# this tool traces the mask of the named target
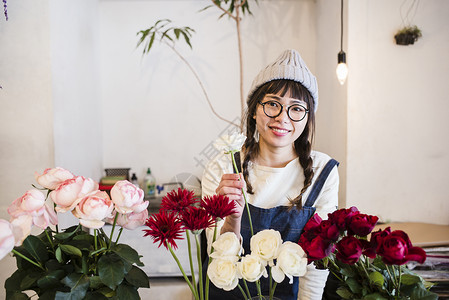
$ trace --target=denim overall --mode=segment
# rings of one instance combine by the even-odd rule
[[[284,242],[289,241],[297,243],[305,225],[315,212],[316,208],[312,206],[315,202],[328,176],[333,168],[340,163],[332,158],[324,167],[314,184],[304,206],[299,210],[295,207],[279,206],[268,209],[260,208],[249,204],[254,234],[265,229],[273,229],[279,231]],[[293,283],[290,285],[287,277],[283,282],[277,284],[275,292],[275,296],[283,300],[297,300],[298,294],[298,277],[294,277]],[[228,292],[221,289],[217,288],[211,283],[209,288],[210,290],[210,295],[209,299],[216,300],[244,299],[241,292],[238,288]],[[241,233],[243,240],[244,254],[250,254],[250,242],[251,234],[247,210],[244,209],[241,224]],[[269,295],[269,278],[260,277],[262,295]],[[252,297],[257,296],[257,291],[255,283],[246,282]],[[243,280],[238,283],[244,288]]]

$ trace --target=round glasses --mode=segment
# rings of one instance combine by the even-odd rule
[[[284,105],[277,101],[273,100],[270,100],[262,103],[259,100],[259,104],[262,105],[265,115],[271,118],[275,118],[279,116],[282,112],[283,108],[286,106],[287,112],[288,117],[294,122],[298,122],[304,119],[309,111],[307,108],[300,104],[294,104],[289,106]]]

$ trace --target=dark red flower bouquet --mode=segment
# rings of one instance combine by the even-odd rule
[[[433,285],[409,270],[404,264],[410,261],[424,262],[426,258],[426,252],[421,248],[413,246],[407,234],[400,230],[391,231],[389,227],[385,229],[372,232],[378,220],[378,217],[360,213],[355,206],[348,209],[340,209],[328,215],[328,220],[323,220],[316,214],[308,221],[301,236],[299,243],[307,254],[309,263],[313,262],[317,268],[329,270],[341,283],[336,293],[344,299],[371,299],[375,300],[390,299],[438,299],[437,295],[427,290]]]
[[[194,299],[198,300],[207,299],[208,295],[209,278],[205,278],[205,284],[203,287],[201,254],[199,239],[200,234],[205,228],[215,227],[216,222],[233,213],[235,208],[235,202],[222,195],[207,196],[201,199],[197,198],[192,191],[179,188],[168,193],[162,200],[159,212],[150,216],[145,224],[149,229],[144,229],[145,235],[153,238],[154,243],[159,242],[159,247],[163,245],[170,251],[192,292]],[[183,239],[184,233],[188,244],[191,275],[191,279],[187,276],[174,251],[177,247],[176,240]],[[194,238],[197,252],[197,264],[200,271],[198,281],[196,281],[191,252],[191,234]]]

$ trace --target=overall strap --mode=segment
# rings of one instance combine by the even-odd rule
[[[334,167],[339,165],[339,162],[334,159],[330,159],[322,170],[314,184],[310,193],[304,206],[309,207],[313,206],[327,178]]]

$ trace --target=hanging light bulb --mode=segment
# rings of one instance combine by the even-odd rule
[[[343,4],[343,0],[341,0],[341,49],[339,53],[338,54],[338,64],[336,70],[336,74],[339,81],[342,86],[344,84],[348,74],[348,69],[346,63],[346,54],[343,50]]]
[[[339,81],[342,86],[344,84],[348,74],[348,69],[346,63],[346,54],[344,51],[340,51],[338,54],[338,64],[336,70],[336,74]]]

